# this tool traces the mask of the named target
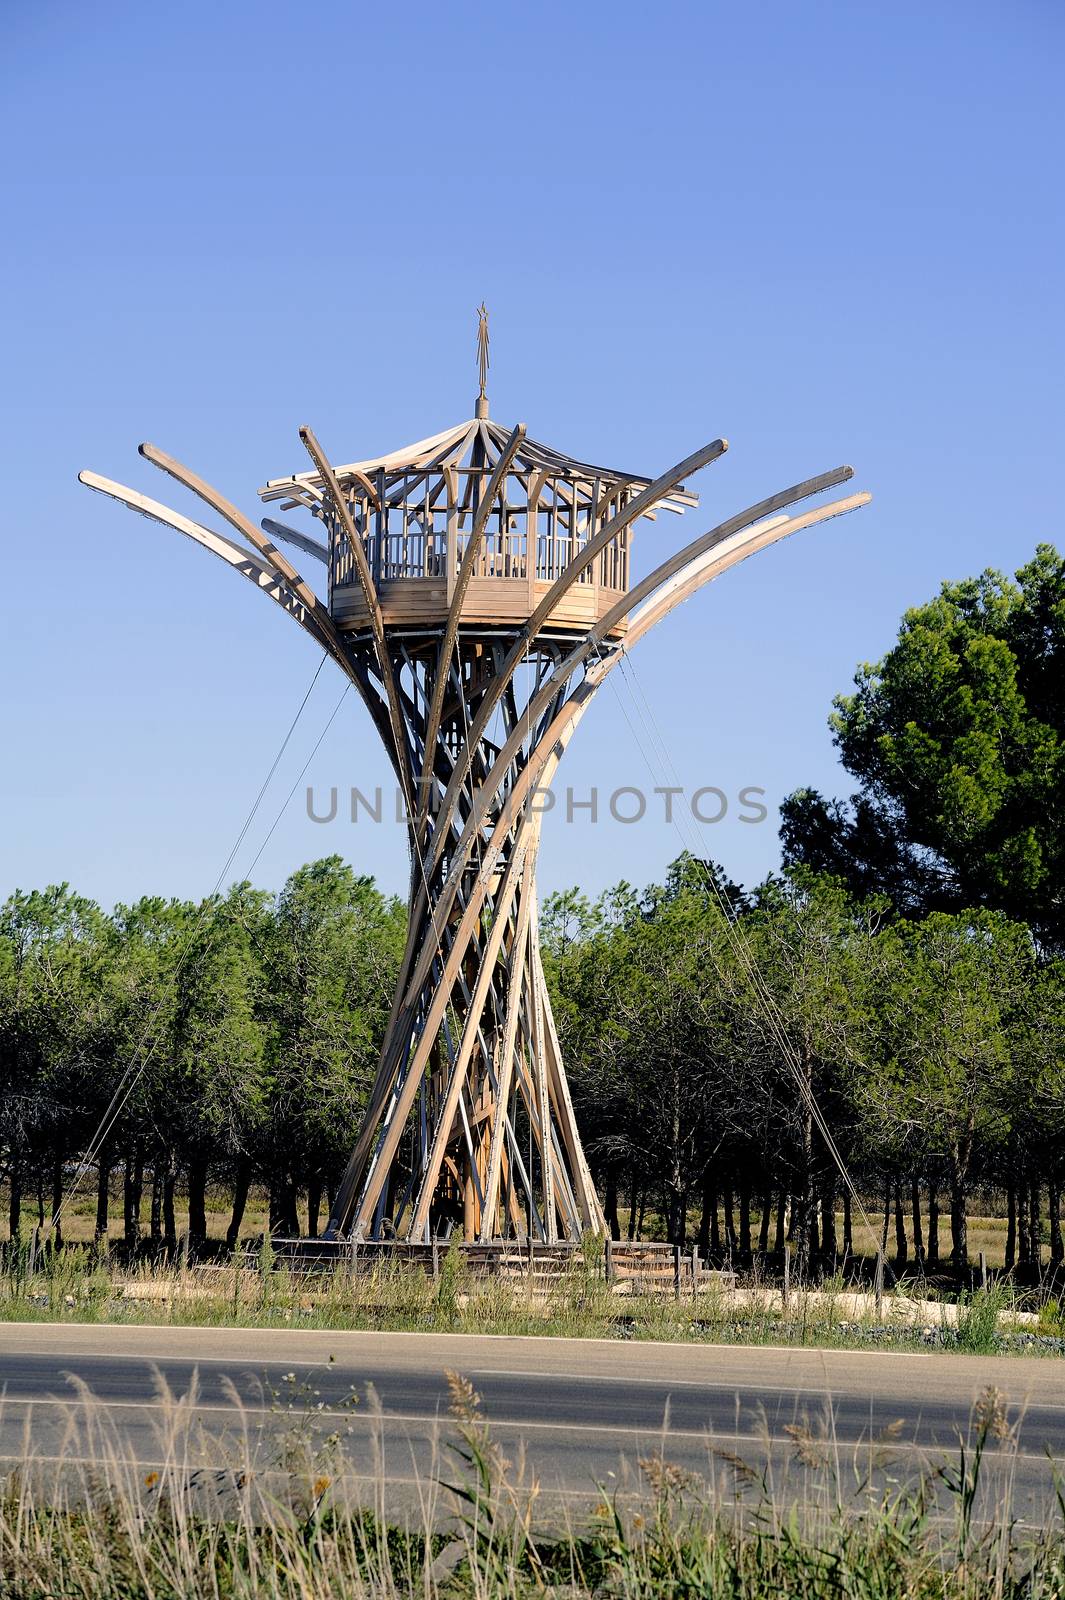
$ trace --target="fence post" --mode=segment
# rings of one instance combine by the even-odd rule
[[[790,1283],[791,1249],[789,1245],[785,1244],[783,1254],[783,1276],[782,1299],[782,1309],[787,1310],[790,1296]]]
[[[698,1246],[696,1244],[692,1246],[691,1257],[691,1268],[693,1304],[696,1298],[700,1267],[699,1261]]]
[[[28,1264],[28,1276],[32,1276],[36,1273],[39,1239],[39,1226],[35,1226],[31,1229]]]
[[[884,1264],[884,1254],[883,1249],[878,1248],[876,1261],[874,1285],[876,1313],[878,1319],[882,1318],[883,1310]]]
[[[614,1283],[615,1271],[613,1257],[613,1238],[608,1234],[605,1239],[604,1248],[604,1264],[605,1280],[608,1285]]]
[[[981,1289],[986,1292],[988,1285],[987,1263],[985,1251],[979,1251],[979,1269]]]
[[[679,1301],[681,1290],[681,1246],[678,1244],[673,1247],[674,1260],[673,1264],[674,1284],[674,1298]]]

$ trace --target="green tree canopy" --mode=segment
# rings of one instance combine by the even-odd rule
[[[1012,582],[993,570],[965,582],[944,584],[937,598],[905,613],[897,642],[879,663],[859,669],[854,693],[837,697],[831,723],[843,766],[861,785],[849,805],[800,789],[782,807],[785,862],[840,876],[855,892],[886,891],[904,911],[987,907],[1029,924],[1043,942],[1065,945],[1065,559],[1044,543]]]

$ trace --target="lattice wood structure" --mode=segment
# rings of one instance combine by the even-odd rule
[[[828,471],[765,499],[703,533],[633,584],[629,558],[635,523],[697,504],[684,480],[725,454],[726,441],[715,438],[655,479],[582,463],[490,420],[484,389],[487,348],[474,418],[388,455],[333,467],[309,428],[300,429],[312,469],[267,483],[260,496],[286,514],[301,507],[321,523],[323,539],[267,517],[260,527],[189,469],[148,443],[140,454],[187,489],[241,537],[239,541],[93,472],[80,480],[201,544],[267,594],[308,632],[358,690],[381,736],[407,804],[411,863],[408,942],[369,1107],[331,1213],[330,1235],[427,1241],[448,1222],[461,1223],[467,1241],[531,1237],[549,1244],[603,1231],[605,1223],[577,1130],[541,959],[535,877],[542,795],[595,692],[629,649],[676,606],[733,564],[793,533],[865,504],[870,496],[856,493],[798,514],[788,508],[850,480],[849,466]],[[320,600],[274,541],[289,544],[326,568],[328,600]]]

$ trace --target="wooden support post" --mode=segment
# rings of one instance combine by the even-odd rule
[[[604,1266],[605,1280],[608,1285],[614,1284],[615,1276],[615,1270],[613,1258],[613,1240],[608,1232],[604,1241]]]
[[[700,1271],[700,1264],[697,1244],[692,1246],[691,1255],[691,1269],[693,1304],[696,1298]]]
[[[432,1275],[434,1283],[439,1280],[440,1271],[439,1254],[439,1244],[437,1236],[434,1234],[432,1241]]]
[[[681,1292],[681,1265],[682,1253],[680,1245],[674,1245],[673,1254],[674,1298],[679,1301]]]

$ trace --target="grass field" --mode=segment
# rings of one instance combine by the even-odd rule
[[[47,1321],[343,1329],[392,1329],[840,1347],[893,1346],[1060,1355],[1065,1353],[1065,1328],[1057,1300],[1032,1292],[1022,1295],[999,1283],[968,1298],[938,1297],[927,1286],[905,1281],[886,1291],[879,1309],[872,1294],[858,1295],[838,1276],[808,1287],[793,1286],[786,1302],[777,1287],[753,1274],[733,1280],[714,1276],[678,1293],[666,1282],[654,1292],[618,1292],[604,1281],[599,1241],[590,1240],[555,1281],[477,1275],[456,1247],[443,1254],[436,1280],[421,1267],[386,1256],[353,1274],[346,1262],[314,1273],[295,1273],[273,1258],[269,1245],[235,1263],[121,1266],[77,1244],[30,1259],[27,1246],[10,1253],[0,1276],[0,1321]]]

